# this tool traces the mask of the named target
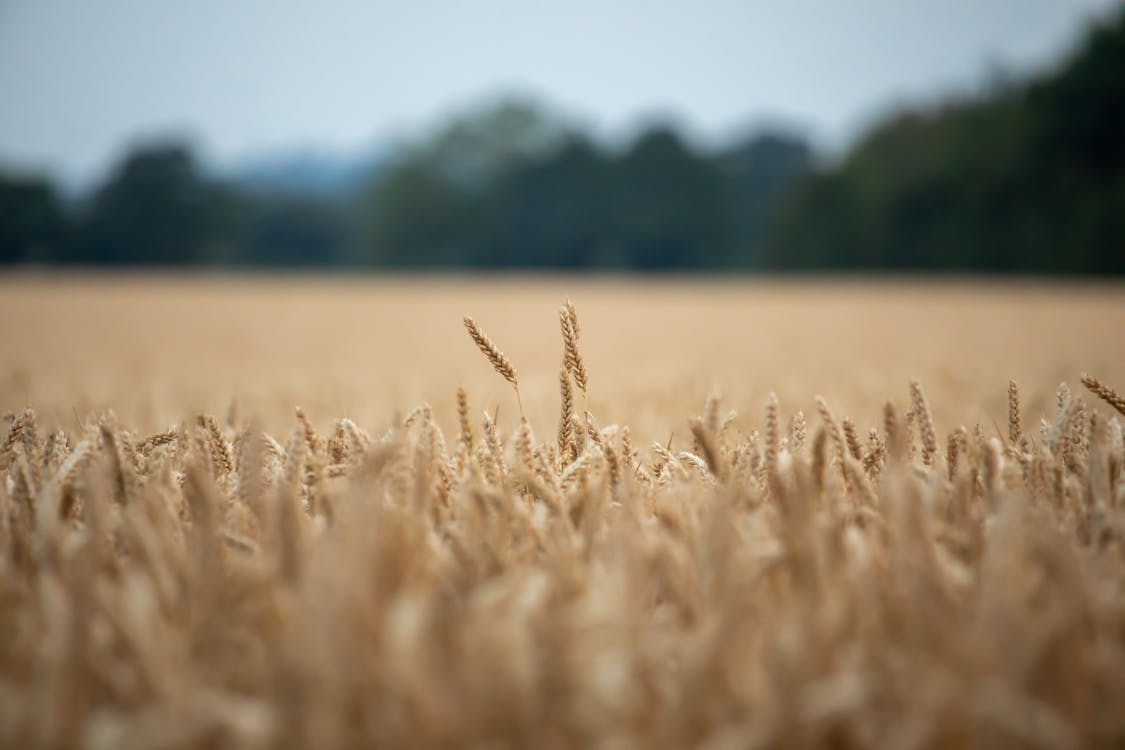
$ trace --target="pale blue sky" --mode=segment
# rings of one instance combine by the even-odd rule
[[[173,132],[191,135],[211,162],[220,165],[268,150],[314,146],[331,151],[357,150],[389,136],[410,135],[478,97],[515,90],[534,93],[609,136],[626,134],[646,117],[672,116],[700,139],[721,139],[759,121],[779,120],[801,124],[824,145],[841,146],[882,110],[902,101],[918,101],[978,86],[996,65],[1021,73],[1047,66],[1070,48],[1091,19],[1118,5],[1114,0],[949,0],[925,3],[891,0],[737,2],[428,0],[401,2],[287,2],[283,0],[0,0],[0,162],[53,171],[71,182],[98,175],[133,137]]]

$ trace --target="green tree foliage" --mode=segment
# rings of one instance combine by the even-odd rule
[[[689,150],[672,130],[657,127],[641,135],[630,150],[618,163],[618,191],[614,202],[618,209],[622,241],[631,266],[646,269],[681,269],[726,267],[732,264],[736,248],[733,230],[735,218],[733,185],[715,163]]]
[[[568,138],[566,123],[526,101],[506,100],[456,118],[432,138],[409,148],[393,167],[378,180],[367,202],[365,225],[367,259],[375,264],[397,267],[504,266],[504,250],[496,245],[498,197],[501,187],[516,172],[555,149]]]
[[[46,179],[35,177],[4,176],[0,173],[0,263],[32,262],[49,260],[61,251],[66,241],[68,231],[66,217],[53,188]]]
[[[776,191],[762,183],[794,179],[783,161],[732,160],[729,164],[692,150],[670,127],[654,127],[640,135],[624,153],[615,156],[562,126],[547,129],[537,117],[537,130],[561,134],[560,139],[539,140],[540,148],[507,149],[502,158],[468,160],[449,147],[446,135],[427,148],[417,150],[382,177],[371,196],[369,252],[378,262],[411,267],[445,266],[676,269],[720,268],[735,265],[751,245],[761,242],[762,221],[742,223],[740,209],[764,215],[755,186],[771,201]],[[455,125],[449,132],[478,132],[480,128]],[[768,154],[771,140],[758,151]],[[792,168],[803,172],[805,163]]]
[[[487,235],[482,226],[490,218],[482,211],[480,191],[458,185],[455,181],[423,163],[408,161],[392,170],[379,184],[370,203],[367,222],[369,261],[375,265],[394,267],[434,267],[466,265],[470,259],[479,254],[480,236]]]
[[[734,209],[735,231],[742,241],[736,261],[739,266],[754,268],[764,266],[765,244],[771,221],[782,203],[811,171],[813,156],[810,146],[802,139],[783,133],[764,133],[754,138],[746,140],[720,155],[719,164],[733,184],[735,205]]]
[[[230,245],[236,252],[225,260],[239,265],[285,267],[343,266],[353,263],[350,251],[355,241],[355,223],[348,205],[328,198],[297,195],[272,195],[244,198],[240,206],[236,240]]]
[[[804,183],[782,209],[771,236],[768,262],[778,268],[851,268],[1005,270],[1101,273],[1125,273],[1125,14],[1094,32],[1079,54],[1060,71],[1035,82],[935,108],[901,114],[882,124],[863,139],[839,166],[819,173]]]
[[[600,257],[608,266],[615,253],[615,239],[609,232],[610,169],[608,160],[589,140],[576,136],[555,152],[512,172],[497,189],[491,204],[495,216],[492,220],[495,236],[493,245],[484,247],[479,260],[487,266],[517,266],[523,264],[547,267],[576,268],[592,267]]]
[[[71,259],[81,262],[116,264],[193,264],[221,259],[223,239],[229,240],[229,229],[236,217],[232,196],[202,177],[189,150],[182,145],[156,145],[139,148],[131,153],[92,198],[80,223],[81,239],[74,247]]]

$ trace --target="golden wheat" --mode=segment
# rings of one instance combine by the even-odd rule
[[[568,299],[559,310],[561,332],[564,343],[564,360],[567,368],[575,383],[585,396],[588,387],[587,374],[584,363],[578,348],[578,322],[575,309]]]
[[[516,371],[509,360],[503,353],[484,333],[471,317],[466,316],[463,321],[466,328],[474,342],[489,361],[498,374],[511,384],[516,394],[521,416],[523,412],[522,400],[520,396],[518,377]]]
[[[1125,415],[1125,397],[1123,397],[1113,389],[1096,378],[1084,373],[1081,377],[1081,381],[1083,385],[1105,402],[1111,406],[1121,415]]]
[[[911,380],[910,386],[912,405],[912,411],[918,422],[920,432],[922,459],[924,464],[928,466],[933,464],[937,451],[936,435],[932,416],[926,399],[920,383],[916,380]]]
[[[572,424],[574,420],[574,414],[573,393],[569,371],[564,361],[559,373],[560,395],[560,415],[558,429],[558,450],[565,463],[576,458],[577,446],[572,443]]]
[[[12,415],[0,467],[0,748],[523,747],[1119,747],[1125,736],[1125,445],[1116,391],[1090,377],[1081,382],[1112,409],[1067,394],[1047,414],[1029,397],[1022,419],[1046,418],[1043,441],[1029,441],[1010,416],[1008,434],[931,413],[918,381],[911,382],[908,419],[887,401],[881,427],[834,418],[827,398],[814,400],[822,419],[806,447],[804,415],[770,393],[764,405],[729,401],[762,419],[722,418],[714,391],[696,418],[666,413],[660,441],[634,454],[631,429],[595,404],[578,430],[567,363],[560,374],[559,440],[538,443],[529,417],[508,430],[486,411],[480,441],[473,438],[468,394],[457,389],[454,451],[433,408],[423,404],[369,432],[343,417],[319,435],[313,409],[290,411],[283,444],[234,411],[225,425],[205,414],[140,440],[108,412],[76,425],[54,424],[30,407]],[[515,369],[469,318],[465,326],[493,366],[518,391]],[[937,467],[936,424],[948,435],[944,467]],[[563,329],[579,333],[572,305],[564,302]],[[994,385],[1003,409],[1004,379]]]
[[[467,393],[464,388],[459,386],[457,392],[457,402],[460,433],[459,439],[461,444],[471,456],[474,446],[474,436],[471,421],[471,413],[468,401]]]

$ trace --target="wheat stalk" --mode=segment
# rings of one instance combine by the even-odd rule
[[[847,471],[844,465],[846,454],[845,440],[839,426],[834,419],[825,399],[817,394],[814,398],[819,415],[833,442],[835,460],[841,472],[845,485],[848,485]]]
[[[771,392],[767,400],[765,416],[766,467],[768,472],[772,473],[776,471],[780,445],[779,422],[779,403],[776,394]]]
[[[217,476],[229,475],[233,470],[233,460],[231,454],[230,447],[222,433],[221,427],[214,415],[202,414],[198,418],[199,425],[205,431],[206,443],[208,447],[213,468]]]
[[[1114,409],[1120,414],[1125,416],[1125,397],[1123,397],[1108,385],[1096,378],[1084,372],[1081,377],[1081,381],[1085,387]]]
[[[516,371],[510,361],[488,337],[471,317],[467,316],[462,320],[471,338],[492,365],[496,372],[512,385],[516,393],[518,406],[522,418],[523,414],[522,400],[520,394],[518,379]]]
[[[880,437],[878,429],[873,427],[870,430],[868,438],[868,450],[863,459],[863,465],[866,472],[871,475],[876,475],[880,471],[882,463],[884,459],[886,449],[884,441]]]
[[[922,461],[927,466],[932,465],[937,452],[936,434],[931,413],[923,391],[918,380],[910,380],[913,411],[917,416],[919,425],[922,448]]]
[[[147,456],[154,450],[159,447],[173,443],[178,439],[179,433],[174,429],[152,434],[139,443],[136,447],[136,451],[143,456]]]
[[[822,423],[815,432],[811,449],[812,456],[810,468],[815,488],[818,494],[824,490],[824,474],[828,459],[827,452],[828,429],[826,423]]]
[[[1017,384],[1014,380],[1009,382],[1008,393],[1009,439],[1010,444],[1014,447],[1018,445],[1022,436],[1019,393]]]
[[[576,311],[569,299],[565,299],[559,310],[560,326],[564,347],[564,365],[583,395],[583,405],[585,413],[589,413],[588,392],[588,379],[585,365],[578,347],[578,342],[580,333]]]
[[[856,426],[850,417],[844,417],[842,421],[842,425],[848,449],[852,457],[858,461],[862,460],[863,453],[859,441]]]
[[[707,427],[701,419],[695,419],[690,422],[690,427],[700,449],[703,457],[710,472],[716,479],[721,481],[725,476],[725,471],[715,433]]]
[[[572,441],[572,422],[574,418],[573,392],[569,373],[564,361],[559,373],[560,397],[560,418],[558,428],[558,449],[564,463],[568,463],[576,457],[576,447]]]
[[[474,447],[474,435],[471,423],[470,414],[470,410],[467,393],[464,388],[459,386],[457,392],[457,407],[459,420],[460,436],[460,442],[471,455]]]
[[[777,395],[767,398],[761,433],[732,430],[712,397],[690,427],[696,448],[673,452],[673,436],[636,459],[631,441],[659,425],[664,405],[626,396],[613,410],[643,421],[602,427],[575,407],[572,375],[565,361],[560,373],[560,443],[538,444],[526,417],[506,436],[487,412],[470,439],[468,395],[456,393],[461,443],[451,458],[433,409],[399,404],[378,440],[344,417],[324,440],[300,412],[284,448],[253,423],[208,419],[140,440],[109,415],[93,419],[73,448],[59,425],[43,424],[46,444],[37,448],[30,418],[4,434],[5,465],[0,474],[0,718],[0,744],[6,747],[153,746],[437,747],[471,743],[518,747],[619,744],[640,747],[857,746],[889,727],[887,745],[1110,747],[1120,745],[1125,578],[1125,440],[1119,416],[1104,418],[1065,389],[1043,445],[1034,446],[1022,423],[987,439],[980,425],[948,433],[940,458],[927,445],[933,424],[923,397],[902,415],[887,401],[882,424],[861,441],[851,419],[835,421],[824,400],[807,447],[799,412],[783,438]],[[219,481],[206,469],[225,444],[237,468]],[[929,463],[906,464],[915,422]],[[1113,406],[1121,396],[1087,375],[1082,384]]]
[[[789,452],[793,455],[799,454],[805,442],[806,434],[806,419],[803,411],[798,410],[790,419],[789,432]]]
[[[298,420],[301,432],[309,450],[310,455],[314,457],[318,457],[322,455],[323,445],[311,422],[301,407],[297,406],[295,410],[296,416]]]

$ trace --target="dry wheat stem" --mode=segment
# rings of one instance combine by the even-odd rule
[[[849,416],[842,419],[842,425],[849,452],[854,459],[858,460],[862,460],[862,450],[859,443],[858,435],[855,424]]]
[[[778,399],[775,393],[771,392],[767,400],[765,419],[766,451],[766,462],[767,470],[772,473],[776,470],[780,446],[779,423],[779,406]]]
[[[470,410],[467,393],[464,388],[459,386],[457,392],[457,407],[459,420],[460,434],[460,441],[467,451],[472,452],[474,447],[474,437],[471,422]]]
[[[516,394],[518,406],[522,417],[524,413],[518,382],[517,374],[510,361],[483,332],[475,321],[467,315],[463,320],[465,326],[471,338],[499,374],[513,386]]]
[[[572,424],[574,417],[573,393],[568,369],[564,361],[559,373],[560,397],[560,416],[558,428],[558,450],[564,458],[564,463],[573,460],[576,446],[572,445]]]
[[[1008,393],[1009,437],[1010,444],[1014,447],[1018,445],[1022,436],[1019,393],[1017,384],[1014,380],[1009,382]]]
[[[1114,409],[1120,414],[1125,416],[1125,397],[1122,396],[1112,388],[1096,378],[1087,374],[1083,373],[1081,377],[1081,381],[1085,387]]]
[[[929,407],[919,381],[911,379],[910,386],[912,401],[912,410],[918,419],[922,448],[922,455],[923,463],[928,466],[932,465],[937,452],[937,439],[932,417]]]

